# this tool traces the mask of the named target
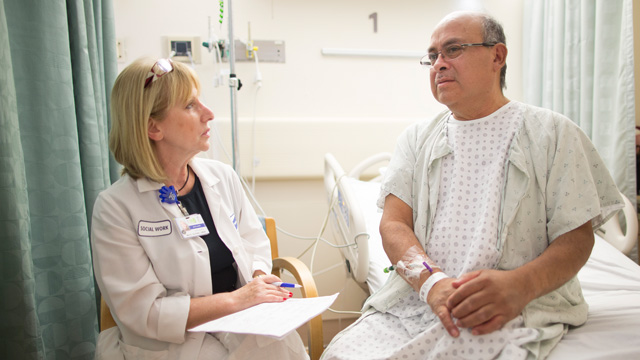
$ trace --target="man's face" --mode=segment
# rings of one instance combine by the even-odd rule
[[[493,63],[493,47],[465,47],[461,55],[454,59],[450,59],[445,56],[439,55],[437,59],[432,65],[430,72],[430,79],[432,92],[436,100],[450,108],[455,113],[461,107],[471,106],[475,103],[483,101],[490,95],[496,80]],[[483,42],[481,21],[477,18],[465,16],[455,18],[443,21],[433,32],[428,52],[439,52],[446,46],[452,44],[479,43]]]

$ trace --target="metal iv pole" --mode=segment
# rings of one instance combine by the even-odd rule
[[[242,85],[240,81],[236,76],[235,71],[235,45],[233,31],[233,23],[232,0],[227,0],[228,14],[227,18],[229,30],[228,29],[229,43],[229,63],[230,67],[229,84],[230,90],[231,120],[232,154],[233,168],[240,177],[240,163],[238,139],[237,99],[237,92]]]

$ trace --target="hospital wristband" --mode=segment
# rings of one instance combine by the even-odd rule
[[[426,303],[428,295],[433,286],[439,281],[446,278],[449,278],[449,276],[443,272],[436,272],[431,274],[421,287],[419,294],[419,298]]]

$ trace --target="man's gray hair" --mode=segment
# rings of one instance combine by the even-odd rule
[[[487,43],[502,43],[506,45],[506,39],[502,25],[495,19],[491,16],[487,14],[482,14],[483,37],[483,41]],[[500,79],[500,85],[503,90],[506,89],[506,70],[507,66],[505,62],[505,65],[501,68]]]

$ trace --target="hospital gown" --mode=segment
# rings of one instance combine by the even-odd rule
[[[382,187],[382,201],[390,192],[412,206],[416,235],[432,259],[449,275],[458,276],[466,272],[484,268],[513,269],[536,257],[558,236],[581,225],[591,219],[596,227],[609,217],[622,203],[614,184],[586,136],[565,118],[549,111],[511,102],[486,118],[464,122],[455,121],[449,114],[443,114],[433,123],[410,128],[399,143]],[[372,296],[365,305],[366,313],[355,323],[336,337],[322,357],[326,359],[450,359],[461,358],[484,359],[518,359],[544,357],[563,334],[566,324],[579,325],[586,320],[586,306],[575,278],[559,289],[532,302],[521,315],[510,321],[500,330],[481,336],[473,336],[468,329],[461,329],[460,338],[450,338],[438,319],[405,281],[394,273],[380,291]],[[546,189],[557,193],[561,189],[572,193],[555,202],[543,205],[539,190]],[[573,211],[567,216],[558,210],[574,197],[584,199],[583,204],[592,208]],[[565,170],[568,165],[590,174],[593,181],[577,185],[573,172]],[[552,320],[540,310],[536,301],[541,301],[542,307],[560,302],[565,305],[551,307],[556,318]],[[555,168],[560,164],[569,183],[557,184]],[[585,146],[585,158],[575,155]],[[565,138],[572,139],[565,142],[566,150],[561,143]],[[530,153],[545,148],[545,153]],[[541,178],[538,173],[543,167],[545,171]],[[547,238],[547,216],[550,232]],[[534,136],[540,130],[543,136]]]

